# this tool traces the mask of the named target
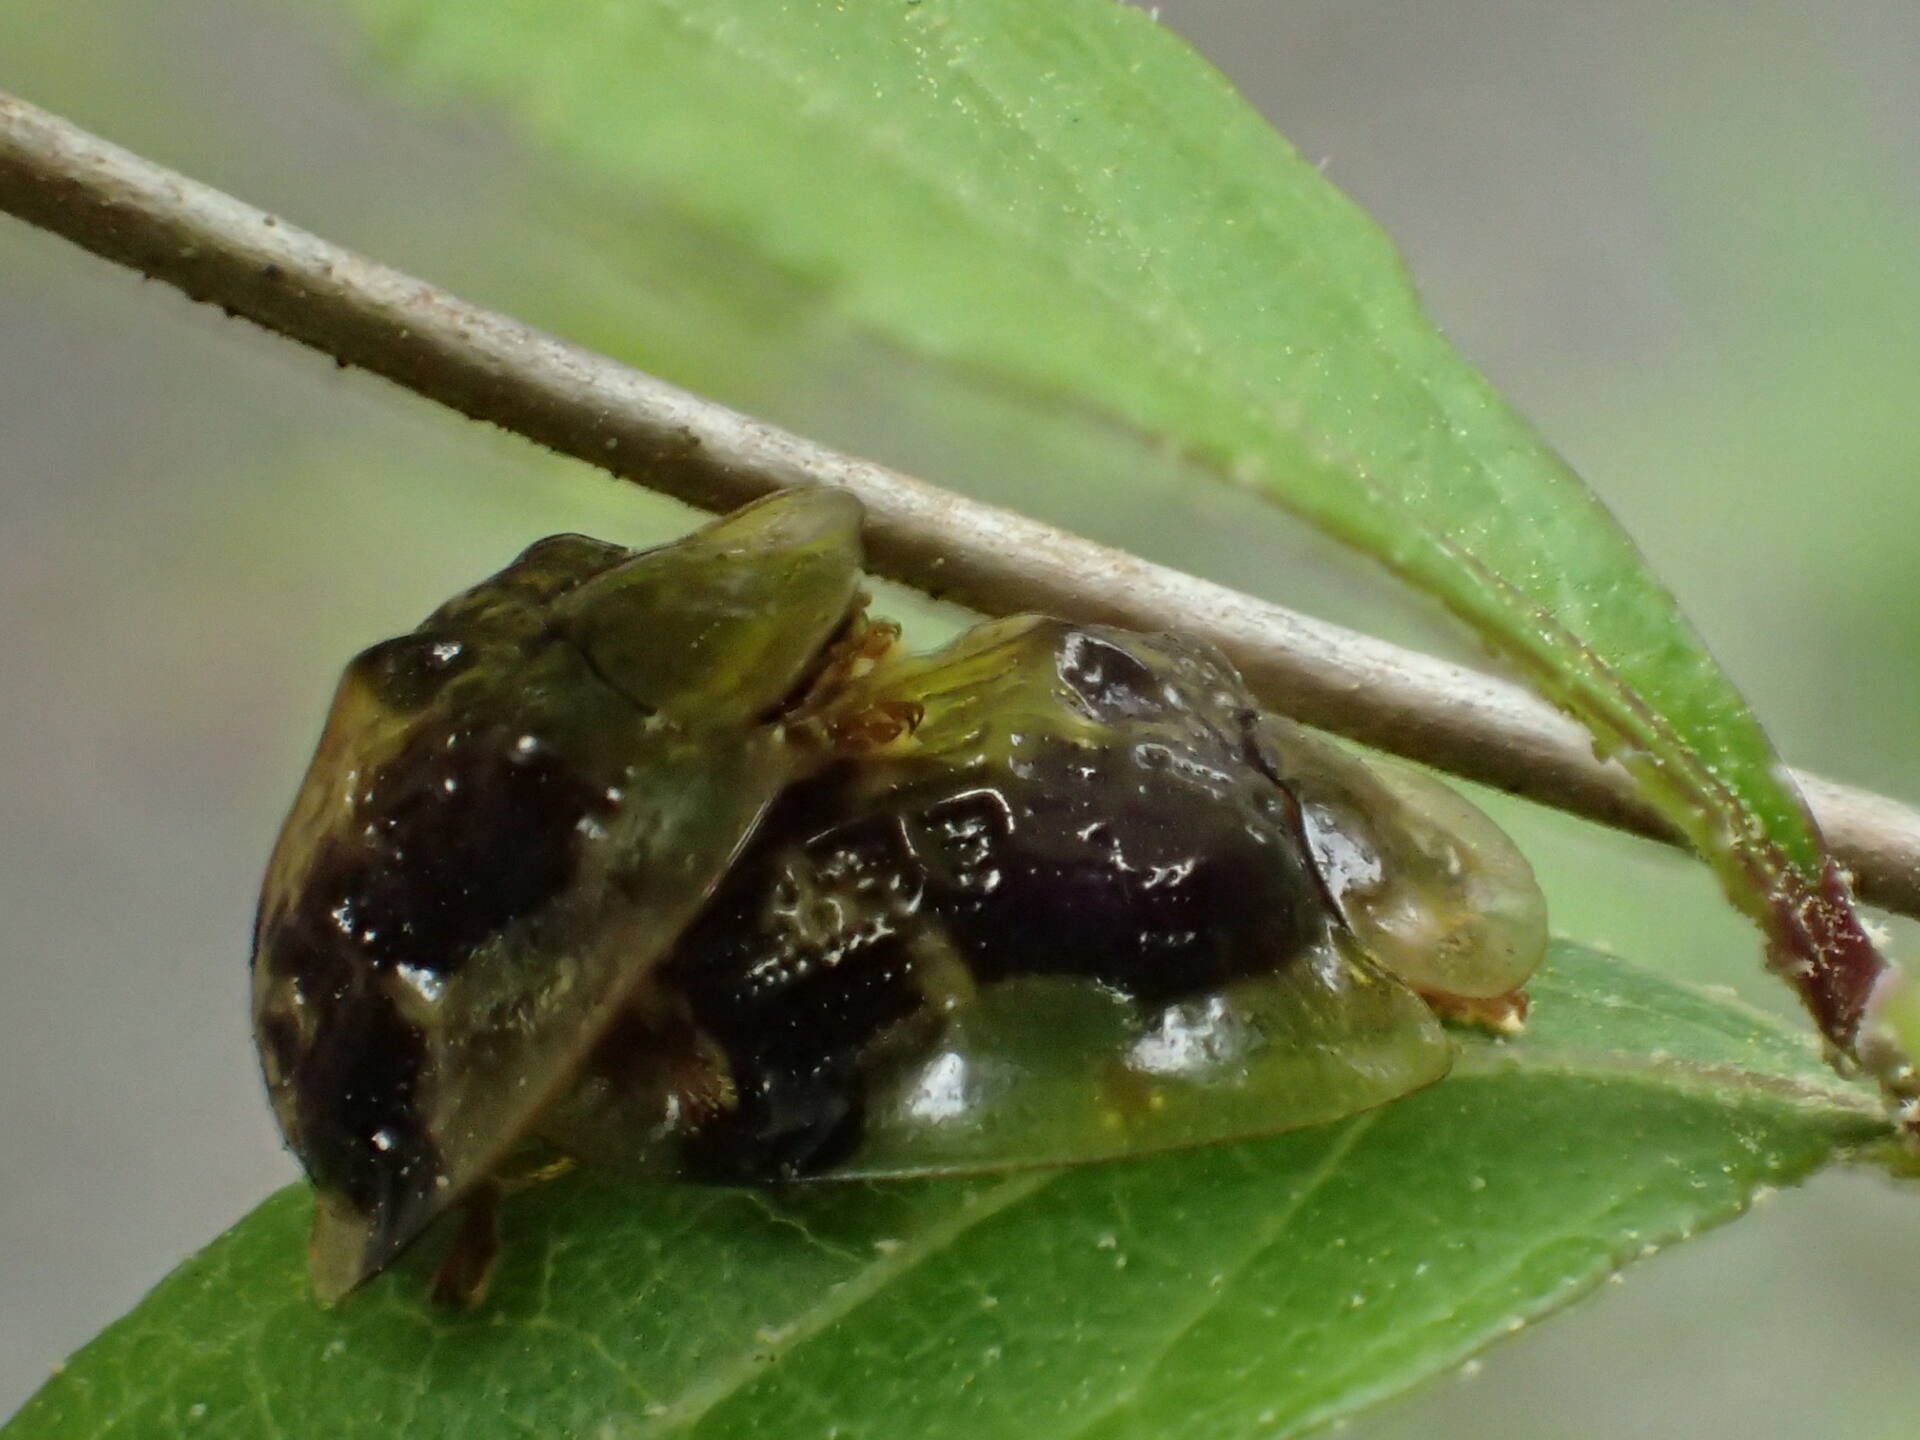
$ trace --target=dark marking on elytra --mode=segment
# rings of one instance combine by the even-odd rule
[[[427,1056],[422,1032],[402,1017],[390,998],[373,987],[361,987],[338,1003],[291,1075],[297,1132],[303,1139],[303,1155],[316,1184],[340,1190],[362,1214],[391,1219],[427,1201],[440,1169],[437,1152],[420,1115],[420,1083]]]
[[[721,1048],[731,1072],[735,1106],[691,1130],[683,1153],[688,1170],[706,1179],[735,1183],[784,1179],[828,1169],[851,1153],[859,1140],[862,1094],[858,1068],[863,1048],[877,1033],[919,1009],[905,932],[889,921],[882,892],[908,880],[891,820],[883,816],[862,817],[814,837],[804,861],[812,894],[800,895],[783,869],[780,838],[816,830],[809,815],[819,791],[804,785],[789,794],[766,824],[767,840],[740,863],[669,961],[662,978],[685,999],[692,1022]],[[785,924],[767,922],[769,900],[789,917]]]
[[[262,1060],[272,1081],[291,1098],[290,1132],[298,1138],[303,1160],[318,1185],[337,1188],[364,1214],[392,1217],[405,1205],[425,1201],[439,1169],[438,1155],[420,1115],[420,1084],[427,1058],[424,1033],[401,1014],[387,982],[343,954],[337,939],[295,914],[271,923],[260,951],[275,979],[285,981],[284,1000],[261,1017]]]
[[[440,1158],[420,1112],[427,1055],[424,1033],[409,1015],[431,1002],[431,982],[456,974],[479,946],[554,900],[574,880],[584,839],[580,823],[607,815],[613,804],[536,737],[501,723],[467,730],[425,725],[365,780],[353,799],[353,818],[324,841],[291,908],[270,921],[258,955],[286,999],[259,1019],[263,1061],[292,1099],[292,1130],[316,1184],[337,1190],[377,1224],[395,1224],[430,1203]]]
[[[1075,976],[1133,999],[1145,1013],[1289,963],[1322,933],[1330,917],[1301,847],[1264,820],[1268,777],[1245,767],[1232,777],[1239,792],[1223,800],[1213,773],[1151,764],[1130,747],[1089,747],[1062,742],[1042,747],[1018,777],[984,771],[911,778],[876,799],[847,768],[796,786],[782,798],[700,922],[683,939],[664,975],[687,998],[693,1023],[717,1040],[730,1060],[740,1109],[694,1134],[686,1150],[689,1168],[712,1179],[767,1180],[819,1173],[858,1146],[864,1050],[881,1032],[928,1008],[913,971],[916,939],[946,949],[984,986],[1019,976]]]
[[[1029,778],[975,791],[972,826],[955,827],[951,804],[915,818],[910,831],[919,849],[941,858],[927,873],[954,877],[931,887],[929,907],[983,984],[1023,975],[1077,976],[1111,988],[1149,1011],[1214,989],[1236,977],[1275,970],[1317,935],[1325,919],[1303,854],[1255,820],[1247,805],[1225,801],[1181,768],[1147,768],[1132,751],[1058,747],[1037,757]]]
[[[575,875],[584,838],[580,824],[611,813],[606,793],[585,783],[564,757],[506,726],[492,726],[469,733],[429,726],[370,776],[356,801],[355,823],[327,843],[302,888],[297,918],[315,934],[331,933],[334,942],[379,970],[402,966],[441,977],[456,974],[476,947],[561,894]]]

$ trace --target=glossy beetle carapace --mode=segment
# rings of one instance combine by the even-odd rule
[[[351,665],[266,877],[253,957],[256,1031],[276,1115],[318,1190],[312,1262],[317,1289],[332,1299],[373,1273],[531,1140],[654,1177],[744,1183],[964,1172],[1085,1162],[1315,1124],[1382,1103],[1439,1077],[1450,1053],[1432,1006],[1507,1006],[1545,947],[1544,908],[1527,866],[1493,825],[1435,781],[1374,767],[1258,708],[1223,657],[1191,641],[1025,616],[982,625],[932,655],[910,656],[861,611],[857,503],[811,490],[773,496],[660,549],[635,554],[579,536],[554,537]]]

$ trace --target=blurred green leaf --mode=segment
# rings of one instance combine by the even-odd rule
[[[429,1256],[416,1257],[331,1313],[310,1300],[303,1267],[305,1188],[285,1190],[161,1284],[141,1306],[74,1358],[3,1432],[7,1440],[113,1436],[460,1437],[525,1436],[942,1437],[1206,1437],[1290,1435],[1401,1391],[1583,1292],[1634,1258],[1741,1211],[1759,1188],[1791,1181],[1883,1128],[1871,1096],[1836,1080],[1805,1043],[1760,1016],[1563,942],[1536,986],[1536,1023],[1515,1042],[1466,1038],[1456,1075],[1422,1095],[1332,1127],[1139,1162],[958,1181],[805,1188],[778,1194],[641,1186],[579,1173],[522,1195],[509,1210],[509,1250],[491,1297],[476,1314],[448,1318],[423,1302]]]
[[[434,0],[352,0],[389,55],[418,80],[503,101],[539,142],[598,183],[756,256],[841,321],[934,365],[1104,418],[1175,447],[1218,474],[1287,505],[1441,599],[1585,722],[1715,865],[1730,893],[1791,954],[1830,943],[1871,964],[1812,825],[1759,725],[1605,509],[1428,322],[1390,242],[1192,51],[1142,11],[1105,0],[847,0],[616,0],[591,6],[520,0],[475,7]],[[1842,1039],[1852,1015],[1827,1007]]]

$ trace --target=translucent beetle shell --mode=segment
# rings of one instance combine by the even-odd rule
[[[1450,1050],[1432,1006],[1502,1015],[1545,948],[1544,908],[1528,867],[1501,832],[1463,800],[1411,771],[1379,771],[1255,705],[1227,661],[1200,643],[1028,616],[981,625],[936,654],[909,657],[861,613],[857,502],[815,490],[772,496],[669,546],[637,554],[579,536],[554,537],[350,666],[266,877],[253,953],[256,1034],[276,1115],[318,1191],[312,1258],[316,1289],[332,1300],[378,1270],[531,1139],[651,1177],[744,1183],[935,1174],[1078,1163],[1312,1125],[1386,1102],[1444,1074]]]

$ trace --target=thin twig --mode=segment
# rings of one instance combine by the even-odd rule
[[[1583,728],[1521,687],[1281,608],[831,450],[707,401],[362,257],[93,136],[0,92],[0,208],[88,249],[464,413],[708,510],[725,510],[780,486],[835,485],[852,491],[867,505],[869,555],[874,571],[991,614],[1030,610],[1144,629],[1174,629],[1215,642],[1236,662],[1265,703],[1309,723],[1611,826],[1678,843],[1669,825],[1642,801],[1624,770],[1595,759]],[[1920,918],[1920,814],[1896,801],[1802,774],[1797,777],[1834,850],[1869,901]]]

